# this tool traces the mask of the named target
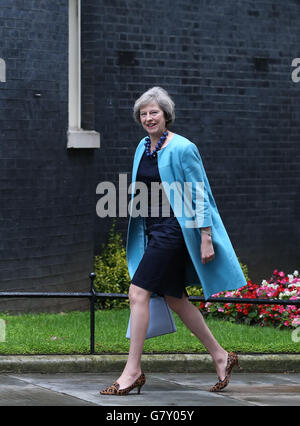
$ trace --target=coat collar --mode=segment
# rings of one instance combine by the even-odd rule
[[[144,142],[145,144],[145,138],[143,138],[138,145],[134,161],[132,175],[133,191],[134,193],[134,182],[136,182],[136,178],[139,165],[145,149]],[[177,135],[175,133],[173,137],[166,147],[161,149],[158,153],[158,166],[161,158],[164,157],[174,143]]]

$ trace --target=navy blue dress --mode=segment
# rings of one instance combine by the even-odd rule
[[[166,218],[165,216],[166,196],[162,196],[162,191],[160,191],[160,196],[157,204],[151,203],[151,182],[156,182],[161,183],[158,167],[157,158],[149,158],[144,151],[138,170],[136,180],[143,182],[147,185],[148,191],[148,217],[145,218],[146,222],[146,233],[148,237],[148,243],[144,254],[131,282],[135,285],[160,295],[166,295],[181,298],[183,293],[187,294],[185,287],[185,258],[189,255],[186,247],[181,228],[169,203],[167,202],[170,215]],[[158,216],[153,218],[153,213]]]

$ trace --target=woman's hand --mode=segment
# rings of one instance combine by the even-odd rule
[[[209,235],[202,233],[201,238],[202,239],[201,244],[201,258],[202,264],[208,263],[209,262],[213,260],[215,256],[214,250],[211,237]]]

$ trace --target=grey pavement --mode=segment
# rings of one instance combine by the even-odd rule
[[[220,393],[210,393],[209,389],[217,380],[215,370],[209,355],[205,354],[142,354],[142,365],[147,379],[139,396],[134,389],[128,396],[117,397],[100,395],[99,390],[113,383],[119,376],[127,360],[127,355],[86,355],[0,356],[0,406],[109,406],[125,407],[134,406],[162,407],[191,406],[198,407],[215,405],[228,406],[300,406],[300,354],[283,354],[263,355],[239,354],[242,370],[234,369],[230,385]]]
[[[294,373],[233,373],[229,386],[220,393],[210,393],[208,388],[216,382],[216,375],[212,373],[146,373],[146,383],[138,395],[135,388],[128,396],[103,396],[99,394],[99,390],[109,385],[119,376],[117,372],[110,373],[71,373],[43,374],[39,373],[15,374],[0,374],[0,406],[94,406],[135,407],[144,406],[161,407],[210,406],[300,406],[300,373]]]

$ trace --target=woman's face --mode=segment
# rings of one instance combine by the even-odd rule
[[[166,122],[163,110],[159,106],[156,102],[152,102],[140,108],[140,120],[143,127],[148,133],[151,136],[161,136],[166,129]]]

